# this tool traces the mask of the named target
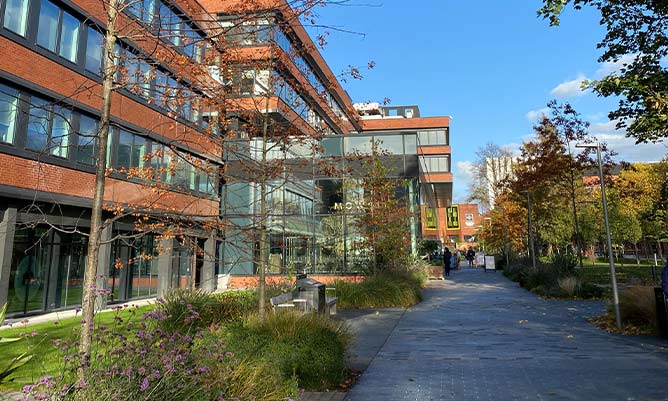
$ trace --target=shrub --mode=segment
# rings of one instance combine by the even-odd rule
[[[301,314],[286,311],[277,313],[268,314],[263,322],[254,316],[242,321],[234,323],[225,327],[227,344],[236,351],[236,356],[241,360],[258,360],[277,367],[273,374],[280,373],[283,380],[289,380],[294,376],[302,388],[317,390],[331,388],[341,383],[345,376],[345,349],[351,338],[345,324],[314,314]]]
[[[602,298],[605,294],[604,288],[592,283],[586,282],[581,282],[576,291],[576,296],[583,299],[598,299]]]
[[[558,285],[562,292],[566,295],[570,297],[574,296],[578,286],[578,281],[576,277],[572,276],[562,278],[558,279]]]
[[[258,307],[258,298],[256,292],[252,291],[244,290],[242,291],[228,291],[220,293],[216,293],[211,295],[215,302],[211,306],[211,314],[213,322],[220,323],[235,321],[250,313],[256,311]]]
[[[335,283],[337,291],[337,306],[341,308],[371,308],[394,307],[410,307],[420,302],[422,298],[421,289],[425,280],[426,274],[413,272],[394,272],[380,274],[368,277],[359,283],[353,283],[341,281]]]
[[[656,306],[654,296],[654,291],[652,287],[642,286],[636,286],[625,289],[621,292],[619,300],[620,302],[620,312],[622,320],[625,324],[631,324],[637,326],[656,326]]]
[[[175,332],[170,333],[160,328],[155,322],[166,319],[167,308],[147,313],[141,323],[127,322],[119,317],[111,328],[100,326],[96,327],[93,351],[87,371],[88,381],[77,380],[77,370],[81,365],[76,342],[55,344],[65,352],[64,371],[58,377],[45,376],[37,384],[24,387],[25,399],[36,400],[111,401],[217,401],[223,399],[233,399],[278,401],[297,395],[297,388],[294,380],[282,380],[271,375],[275,370],[268,362],[255,360],[243,361],[238,359],[221,338],[220,328],[211,327],[192,335]]]
[[[179,289],[168,292],[164,298],[157,301],[157,306],[156,311],[160,313],[161,318],[157,322],[161,329],[171,333],[173,332],[184,333],[193,333],[202,328],[208,326],[214,322],[213,312],[215,307],[216,301],[212,298],[208,292],[198,289]]]

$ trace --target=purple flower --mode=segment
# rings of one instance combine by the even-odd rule
[[[144,378],[142,382],[140,387],[140,391],[142,392],[146,391],[149,387],[149,382],[148,378]]]

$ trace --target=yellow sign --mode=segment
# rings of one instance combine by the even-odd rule
[[[446,208],[446,215],[447,229],[460,229],[459,213],[459,209],[458,205],[453,205]]]

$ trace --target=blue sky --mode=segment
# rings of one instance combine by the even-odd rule
[[[531,136],[532,126],[549,100],[569,101],[592,125],[590,130],[619,153],[618,159],[630,161],[651,161],[660,159],[668,150],[664,144],[637,145],[622,132],[614,131],[614,124],[607,119],[607,113],[614,108],[616,101],[581,92],[578,85],[582,78],[595,79],[614,69],[614,65],[597,63],[600,52],[595,46],[605,33],[598,23],[599,17],[593,10],[569,11],[563,15],[561,27],[551,27],[535,13],[542,3],[538,0],[486,0],[474,2],[457,0],[418,0],[411,2],[396,0],[350,0],[344,5],[330,5],[319,10],[321,30],[329,32],[328,43],[321,52],[335,73],[345,70],[348,65],[364,66],[370,61],[377,63],[374,69],[365,72],[362,80],[348,80],[342,84],[355,102],[391,100],[391,105],[419,105],[422,116],[452,115],[451,129],[452,165],[455,176],[454,198],[458,203],[465,200],[470,179],[470,168],[478,148],[488,142],[517,149],[522,142]],[[360,33],[344,33],[337,30]]]

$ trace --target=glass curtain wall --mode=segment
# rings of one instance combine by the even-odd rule
[[[158,254],[154,235],[149,234],[136,238],[125,238],[121,236],[131,234],[125,232],[116,234],[121,235],[112,242],[110,264],[106,281],[107,288],[110,292],[110,302],[122,302],[129,299],[155,296],[157,292],[158,274],[157,258]]]
[[[15,233],[13,253],[10,275],[7,314],[24,314],[54,310],[79,305],[81,300],[87,238],[81,234],[73,233],[67,233],[51,230],[47,227],[37,227],[33,228],[18,228]]]
[[[362,237],[359,231],[359,218],[364,212],[364,190],[360,179],[364,174],[361,162],[352,155],[370,155],[374,140],[381,153],[389,177],[397,179],[397,196],[406,201],[407,206],[416,216],[405,228],[411,232],[412,244],[416,243],[420,225],[419,218],[418,162],[416,148],[416,133],[365,136],[359,135],[324,137],[320,143],[319,154],[301,152],[296,156],[277,154],[273,157],[297,160],[291,169],[288,159],[283,179],[270,182],[267,187],[268,216],[264,220],[257,216],[259,201],[258,184],[238,183],[225,185],[222,211],[233,228],[228,229],[225,244],[222,248],[223,272],[233,274],[257,274],[259,234],[253,229],[262,219],[269,234],[267,270],[273,274],[297,273],[305,271],[309,273],[345,273],[362,271],[368,264],[368,251],[362,247]]]

